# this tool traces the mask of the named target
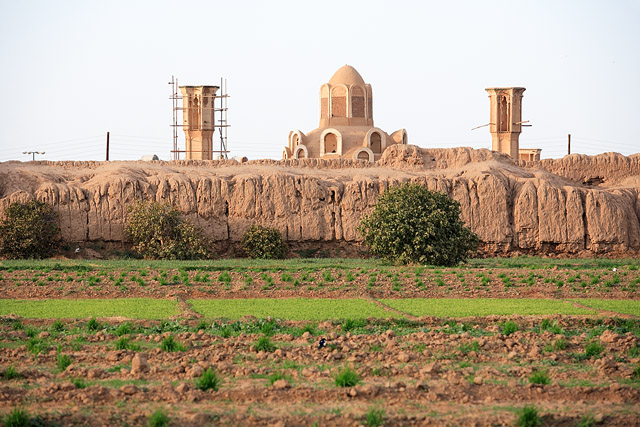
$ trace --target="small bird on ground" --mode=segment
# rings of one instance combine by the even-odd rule
[[[326,345],[326,340],[323,336],[323,338],[321,338],[318,345],[318,349],[321,349],[325,347]]]
[[[617,270],[617,268],[615,267],[611,270],[614,272],[618,271]]]

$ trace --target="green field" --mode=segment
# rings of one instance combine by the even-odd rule
[[[640,300],[612,300],[590,299],[580,299],[579,302],[586,306],[608,311],[619,313],[632,315],[640,317]]]
[[[618,300],[580,299],[576,301],[595,310],[577,307],[570,301],[539,299],[453,299],[413,298],[409,299],[384,299],[380,301],[390,307],[413,316],[462,317],[501,315],[596,315],[598,309],[640,316],[640,300]],[[327,299],[293,298],[286,299],[256,298],[252,299],[197,299],[188,301],[194,310],[207,318],[239,319],[245,316],[260,318],[272,317],[287,320],[304,320],[315,321],[351,318],[400,318],[402,314],[382,308],[374,302],[362,299]],[[135,319],[164,319],[181,314],[177,301],[145,298],[123,298],[119,299],[92,299],[0,300],[0,315],[16,315],[27,318],[50,318],[121,317]]]
[[[0,260],[0,270],[46,270],[89,271],[123,269],[172,269],[214,271],[224,271],[228,270],[241,271],[247,270],[260,271],[290,271],[313,270],[330,268],[337,269],[360,269],[393,268],[412,269],[421,266],[397,266],[390,262],[374,258],[365,259],[349,258],[295,258],[283,260],[265,260],[237,258],[233,259],[204,260],[190,261],[121,259],[107,260],[58,260],[54,259],[38,260]],[[463,271],[487,268],[552,269],[585,270],[617,268],[636,272],[640,270],[640,259],[631,258],[619,259],[594,258],[576,259],[561,259],[534,257],[517,257],[515,258],[494,258],[470,259],[467,263],[454,267],[422,266],[429,270]]]
[[[56,299],[30,300],[0,300],[0,315],[7,315],[12,314],[27,318],[76,318],[99,317],[121,317],[135,319],[166,319],[179,313],[178,301],[140,298],[123,298],[121,299],[80,299],[76,300]]]
[[[577,315],[592,315],[597,313],[593,310],[588,310],[576,307],[572,303],[557,300],[539,299],[444,299],[419,298],[415,299],[384,299],[382,302],[398,310],[417,316],[454,317],[486,316],[493,315],[545,315],[554,314]]]
[[[196,311],[208,318],[219,318],[238,319],[244,316],[254,316],[258,318],[264,318],[270,316],[275,318],[291,320],[313,320],[317,321],[331,319],[376,317],[377,318],[403,317],[397,313],[385,310],[372,302],[361,299],[305,299],[301,298],[287,299],[274,299],[259,299],[196,300],[188,301]]]

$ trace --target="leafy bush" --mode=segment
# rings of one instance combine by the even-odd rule
[[[273,352],[276,348],[275,346],[267,336],[263,336],[258,340],[254,346],[255,351]]]
[[[69,366],[73,363],[73,361],[68,355],[58,354],[57,359],[57,367],[60,372],[64,372],[67,368]]]
[[[96,331],[102,328],[100,324],[95,318],[91,318],[87,323],[87,329],[91,331]]]
[[[37,357],[39,353],[44,353],[48,351],[49,347],[46,342],[36,337],[32,337],[27,341],[26,346],[27,350],[35,356]]]
[[[159,409],[154,412],[149,418],[148,425],[150,427],[167,427],[170,421],[169,417],[165,411]]]
[[[405,184],[398,187],[391,188],[381,195],[372,213],[364,216],[358,229],[364,238],[365,243],[375,255],[403,263],[417,263],[452,266],[466,260],[477,247],[479,240],[477,236],[466,227],[460,219],[460,204],[444,194],[430,191],[419,184]]]
[[[25,410],[16,407],[8,414],[6,416],[3,421],[3,425],[6,427],[27,427],[31,425],[31,420],[29,414]]]
[[[78,389],[83,389],[87,387],[87,385],[86,381],[82,378],[73,378],[72,380],[71,378],[71,383]]]
[[[16,202],[9,205],[5,212],[5,219],[0,222],[0,256],[13,259],[32,258],[44,258],[52,255],[59,242],[58,236],[59,230],[57,223],[57,215],[50,205],[36,200],[23,203]]]
[[[288,380],[286,375],[282,372],[280,371],[276,371],[278,372],[274,372],[268,377],[270,385],[272,385],[277,381],[278,381],[282,379]]]
[[[160,347],[163,351],[167,352],[184,351],[185,349],[183,345],[179,342],[174,339],[172,335],[167,337],[162,340]]]
[[[595,419],[595,417],[591,414],[585,414],[575,425],[575,427],[591,427],[597,424],[598,424]]]
[[[585,347],[585,355],[587,358],[596,357],[596,358],[600,356],[601,354],[605,349],[599,342],[595,341],[590,341]]]
[[[147,259],[200,259],[207,258],[209,254],[207,241],[200,229],[187,220],[183,219],[179,211],[171,206],[155,202],[140,202],[129,209],[129,216],[125,228],[126,237],[133,243],[133,249]]]
[[[217,373],[210,368],[207,368],[200,377],[196,380],[195,384],[198,389],[205,391],[211,389],[215,391],[219,390],[220,383],[220,379],[217,375]]]
[[[341,325],[341,329],[345,332],[351,331],[357,328],[359,328],[363,327],[367,325],[367,323],[365,319],[358,319],[346,318]]]
[[[130,341],[130,338],[126,337],[120,337],[118,341],[116,342],[115,347],[118,350],[123,350],[140,351],[142,347],[138,344]]]
[[[266,227],[259,225],[252,225],[245,233],[242,239],[242,248],[250,258],[269,259],[284,259],[289,249],[283,240],[281,233],[277,229]]]
[[[343,387],[352,387],[356,385],[361,381],[357,373],[348,367],[343,368],[335,377],[335,382],[336,386]]]
[[[516,422],[517,426],[522,427],[536,427],[542,425],[542,420],[539,415],[537,410],[534,405],[525,405],[519,412],[518,418]]]
[[[9,365],[4,371],[1,376],[7,380],[9,380],[21,378],[22,375],[12,366],[14,365]]]
[[[545,371],[534,371],[529,377],[529,382],[532,384],[547,385],[551,383],[548,373]]]
[[[130,323],[128,322],[124,322],[118,326],[114,332],[116,336],[120,336],[119,337],[124,335],[131,334],[133,329]]]
[[[365,427],[378,427],[383,425],[384,421],[385,413],[383,409],[370,408],[367,412],[365,416]]]
[[[518,324],[512,321],[508,321],[502,324],[501,325],[501,329],[503,334],[506,335],[510,335],[515,332],[519,330],[519,328]]]
[[[52,332],[61,332],[65,330],[65,326],[64,325],[60,320],[56,320],[51,326],[50,328]]]

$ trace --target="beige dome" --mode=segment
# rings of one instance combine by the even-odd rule
[[[353,84],[366,85],[363,79],[356,69],[349,65],[344,65],[334,73],[329,82],[329,84],[333,85],[344,84],[348,86]]]

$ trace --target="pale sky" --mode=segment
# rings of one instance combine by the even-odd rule
[[[280,158],[290,130],[299,129],[306,133],[319,126],[319,88],[343,64],[353,65],[373,88],[374,124],[389,133],[405,127],[411,144],[427,147],[492,147],[488,128],[470,129],[489,122],[489,102],[485,88],[495,86],[524,86],[523,117],[534,126],[522,130],[520,148],[543,148],[542,158],[565,156],[567,133],[572,133],[572,152],[591,154],[612,151],[628,154],[640,152],[640,1],[621,0],[529,1],[232,1],[16,1],[0,0],[0,161],[31,159],[22,151],[46,151],[36,159],[75,159],[104,160],[106,132],[111,131],[111,159],[133,160],[155,153],[162,159],[170,159],[172,114],[168,82],[174,74],[182,85],[218,85],[222,76],[227,79],[229,96],[229,147],[231,154],[259,158]],[[179,145],[184,146],[184,134],[180,129]]]

